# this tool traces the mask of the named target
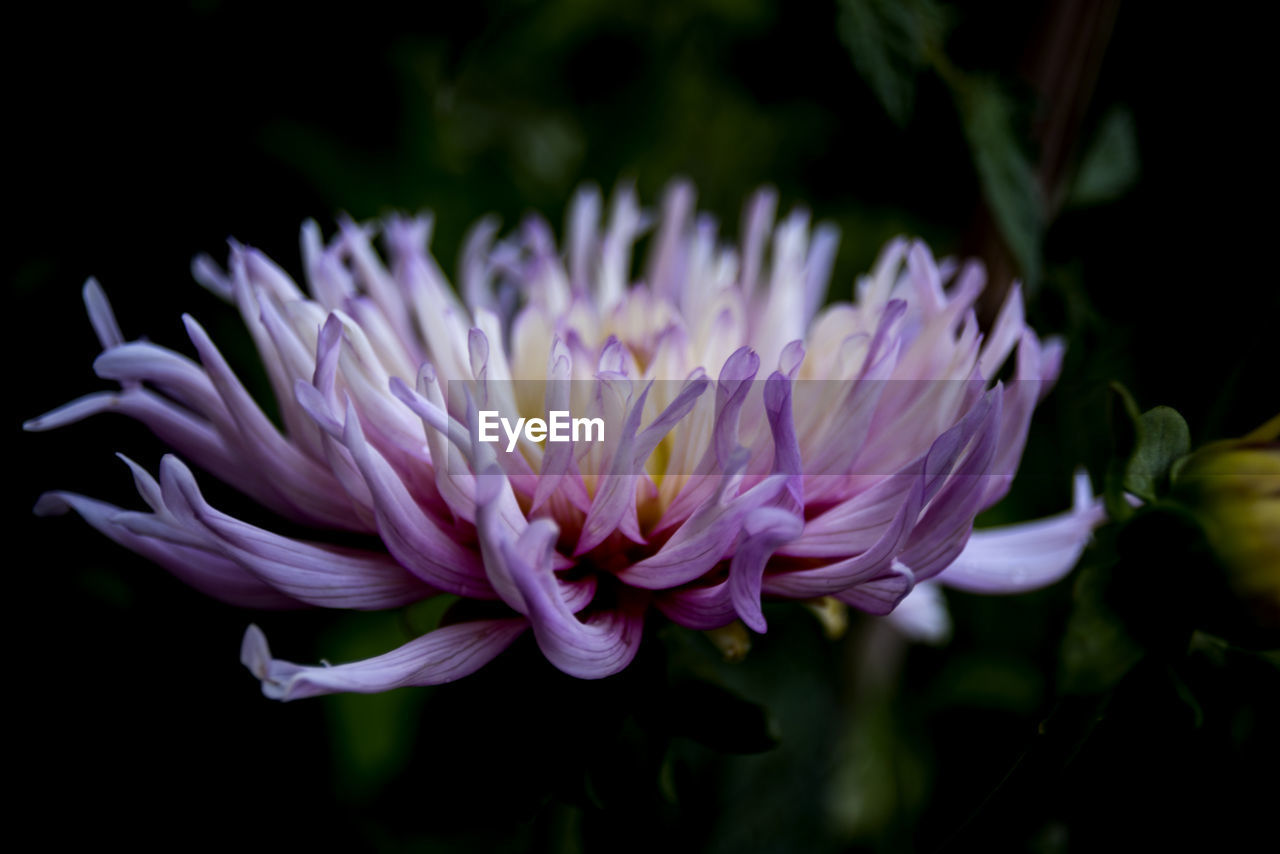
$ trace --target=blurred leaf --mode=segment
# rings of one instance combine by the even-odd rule
[[[412,752],[425,692],[421,689],[399,689],[379,694],[334,694],[323,699],[330,728],[336,780],[341,791],[348,797],[361,801],[372,799],[405,765]],[[395,612],[348,614],[326,636],[323,646],[339,662],[363,659],[387,652],[406,642],[405,615]]]
[[[1166,670],[1171,684],[1179,699],[1188,709],[1192,715],[1194,728],[1199,729],[1204,725],[1204,711],[1203,706],[1192,689],[1173,666],[1168,666]]]
[[[951,82],[984,197],[989,205],[995,222],[1019,265],[1028,284],[1036,284],[1040,275],[1043,233],[1045,228],[1045,209],[1041,189],[1030,159],[1019,144],[1019,135],[1015,132],[1012,104],[994,80],[960,75],[953,70],[944,75]]]
[[[1019,265],[1026,283],[1033,285],[1039,281],[1046,207],[1032,162],[1020,145],[1009,100],[993,79],[969,76],[951,64],[942,47],[948,20],[942,8],[927,0],[897,3],[886,0],[842,0],[839,24],[840,32],[855,65],[893,121],[905,127],[913,112],[917,79],[921,71],[931,66],[952,90],[984,195],[1000,232]]]
[[[905,126],[912,115],[915,96],[916,78],[930,63],[930,56],[942,39],[945,21],[940,9],[928,0],[897,2],[890,0],[843,0],[840,7],[839,30],[855,66],[893,121],[900,126]]]
[[[536,116],[512,131],[511,156],[530,177],[544,183],[554,190],[559,190],[572,183],[587,145],[582,134],[570,120],[548,116]]]
[[[335,776],[342,791],[357,802],[372,799],[404,767],[411,752],[424,697],[421,689],[399,689],[379,694],[337,694],[328,699],[328,716],[333,736],[332,741],[337,769]]]
[[[1067,197],[1067,205],[1079,207],[1107,202],[1120,197],[1134,185],[1140,173],[1139,152],[1133,116],[1127,109],[1116,108],[1106,115],[1082,158]]]
[[[1090,694],[1100,692],[1116,684],[1142,657],[1143,649],[1129,634],[1123,622],[1107,602],[1111,568],[1100,566],[1089,566],[1080,571],[1075,588],[1075,604],[1068,621],[1061,654],[1061,690],[1068,694]]]
[[[338,694],[325,698],[339,785],[348,796],[358,800],[373,799],[405,766],[410,756],[426,694],[425,690],[408,688],[377,694]],[[358,660],[379,655],[438,627],[445,612],[459,599],[455,596],[442,594],[413,604],[398,611],[352,615],[341,621],[326,640],[325,646],[340,661]]]
[[[869,840],[885,832],[897,817],[910,813],[926,786],[924,760],[903,735],[904,722],[898,716],[891,692],[884,691],[858,697],[856,703],[842,721],[845,731],[832,747],[835,769],[825,795],[828,816],[839,834],[845,840]]]
[[[407,606],[401,612],[404,626],[410,636],[419,636],[434,630],[440,626],[444,615],[461,598],[451,594],[438,594],[429,598]]]

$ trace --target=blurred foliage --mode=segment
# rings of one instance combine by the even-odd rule
[[[1024,278],[1032,288],[1040,283],[1042,260],[1042,244],[1046,218],[1045,203],[1031,163],[1019,144],[1019,136],[1013,128],[1012,108],[1009,101],[997,84],[989,79],[960,78],[952,80],[963,124],[985,197],[993,212],[997,225],[1019,263]]]
[[[942,8],[930,0],[896,3],[885,0],[844,0],[840,4],[839,28],[855,66],[875,93],[884,109],[898,126],[905,126],[913,115],[917,77],[931,65],[940,48],[946,26],[946,19]]]
[[[1025,66],[1048,52],[1054,4],[731,0],[437,4],[277,5],[205,0],[145,8],[29,6],[4,59],[14,122],[11,208],[18,215],[4,262],[14,316],[12,424],[94,387],[95,346],[76,300],[85,276],[101,277],[127,334],[182,346],[181,312],[197,314],[262,398],[266,387],[237,317],[188,281],[188,261],[235,234],[298,272],[296,226],[304,219],[430,208],[436,213],[435,252],[452,271],[464,229],[492,211],[510,228],[530,211],[559,222],[575,185],[632,180],[651,204],[671,175],[688,175],[732,239],[745,195],[764,182],[843,230],[831,297],[842,299],[891,235],[921,235],[942,255],[982,250],[988,218],[1036,293],[1027,310],[1037,330],[1067,339],[1063,377],[1038,410],[1014,491],[981,524],[1036,518],[1067,506],[1072,467],[1085,462],[1116,515],[1069,580],[1017,599],[948,594],[955,630],[948,647],[911,646],[882,620],[858,619],[833,643],[803,608],[769,608],[770,628],[742,663],[726,663],[704,636],[656,624],[635,667],[614,679],[582,684],[553,671],[527,638],[481,673],[446,687],[288,704],[268,703],[234,658],[246,622],[258,621],[290,660],[348,659],[382,651],[435,625],[449,601],[401,614],[245,614],[206,600],[72,521],[25,523],[13,603],[31,614],[14,644],[23,796],[78,816],[40,833],[169,849],[176,839],[398,851],[704,851],[1113,850],[1123,845],[1245,848],[1276,801],[1277,661],[1229,642],[1234,592],[1204,531],[1221,521],[1170,467],[1194,438],[1241,436],[1275,413],[1274,328],[1280,309],[1264,256],[1271,224],[1255,210],[1260,174],[1273,159],[1263,121],[1263,31],[1227,7],[1195,16],[1124,6],[1055,193],[1046,193],[1038,122],[1045,108]],[[162,449],[132,424],[103,419],[53,435],[22,436],[9,517],[24,520],[41,490],[68,487],[132,506],[137,501],[112,449],[152,465]],[[249,506],[205,478],[212,501],[255,519]],[[1151,499],[1130,514],[1123,490]]]
[[[1140,174],[1140,163],[1134,119],[1130,111],[1122,107],[1113,107],[1100,122],[1093,139],[1083,153],[1067,198],[1067,205],[1082,207],[1116,200],[1132,189]]]
[[[956,66],[946,53],[947,10],[930,0],[891,2],[884,0],[842,0],[841,32],[855,64],[891,118],[902,127],[912,116],[917,78],[926,69],[933,71],[948,87],[971,151],[972,163],[1000,231],[1018,261],[1025,280],[1033,286],[1039,283],[1046,210],[1033,166],[1016,125],[1015,112],[999,81],[991,76],[966,73]],[[1094,156],[1105,161],[1112,153],[1105,149]],[[1109,168],[1110,163],[1094,168]]]

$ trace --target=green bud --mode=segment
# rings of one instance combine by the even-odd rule
[[[1238,609],[1226,631],[1219,631],[1230,639],[1245,638],[1249,642],[1275,647],[1280,639],[1280,439],[1280,414],[1244,438],[1210,443],[1186,457],[1173,468],[1173,497],[1195,514],[1220,565],[1226,585]]]

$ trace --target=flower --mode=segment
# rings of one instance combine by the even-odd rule
[[[1202,528],[1220,569],[1219,577],[1212,580],[1207,589],[1224,588],[1226,595],[1217,597],[1218,613],[1212,615],[1212,629],[1239,643],[1274,648],[1280,640],[1280,414],[1244,437],[1209,443],[1174,464],[1172,497],[1192,511]],[[1202,590],[1200,603],[1213,600]]]
[[[283,698],[448,682],[476,671],[529,629],[549,662],[574,677],[598,678],[623,670],[636,654],[646,616],[655,612],[692,629],[766,628],[762,598],[836,601],[875,614],[889,614],[919,583],[932,579],[970,590],[1007,593],[1050,583],[1071,568],[1103,511],[1083,480],[1072,512],[1005,531],[973,532],[973,517],[1006,494],[1022,450],[1033,409],[1058,374],[1063,348],[1028,329],[1015,285],[987,336],[981,333],[972,307],[985,282],[979,265],[936,261],[921,242],[892,241],[854,299],[823,307],[838,234],[797,209],[775,226],[776,194],[762,190],[747,206],[741,252],[719,242],[715,221],[694,211],[692,187],[678,182],[666,194],[642,281],[630,285],[633,245],[650,224],[630,188],[618,190],[605,224],[600,193],[583,189],[572,202],[562,256],[546,223],[533,217],[505,241],[487,219],[473,229],[463,250],[459,298],[428,251],[432,219],[391,217],[380,229],[389,264],[372,248],[377,229],[345,220],[327,245],[313,222],[301,230],[308,294],[261,252],[233,243],[226,272],[203,256],[193,263],[194,278],[238,307],[265,365],[284,427],[270,421],[195,319],[183,318],[199,361],[144,340],[125,341],[100,285],[91,279],[83,289],[90,320],[104,348],[94,370],[122,388],[81,398],[25,425],[41,431],[109,411],[137,418],[178,453],[161,459],[158,478],[126,458],[148,512],[128,511],[75,493],[51,492],[39,499],[38,514],[76,511],[93,527],[211,596],[245,608],[397,608],[441,593],[497,603],[502,615],[446,625],[377,658],[316,668],[274,659],[255,625],[246,632],[241,655],[269,696]],[[607,417],[602,442],[521,442],[511,451],[478,440],[480,407],[526,416],[587,409]],[[209,505],[181,456],[285,518],[319,530],[375,534],[382,547],[362,549],[288,537],[234,518]],[[924,586],[907,622],[937,633],[936,594]],[[1016,350],[1010,380],[994,380]]]

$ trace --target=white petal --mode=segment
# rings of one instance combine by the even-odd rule
[[[960,556],[937,577],[941,582],[958,589],[980,593],[1019,593],[1049,585],[1061,579],[1074,567],[1090,538],[1093,530],[1107,518],[1101,500],[1092,496],[1087,474],[1078,471],[1075,482],[1075,505],[1071,511],[1045,519],[973,532]]]
[[[950,638],[951,630],[951,621],[940,587],[932,582],[923,582],[915,587],[885,618],[902,634],[911,640],[932,644],[941,644]]]

